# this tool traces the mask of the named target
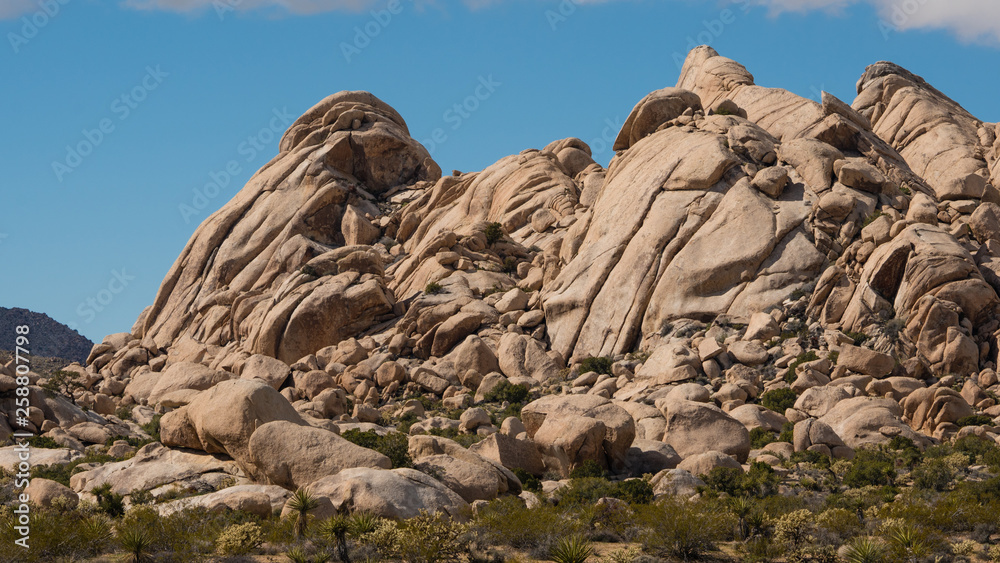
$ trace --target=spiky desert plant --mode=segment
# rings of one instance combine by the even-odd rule
[[[848,563],[881,563],[886,560],[884,547],[880,542],[873,538],[869,537],[859,537],[849,543],[845,554],[845,558]]]
[[[550,552],[550,559],[556,563],[584,563],[594,552],[591,542],[581,535],[572,535],[559,540]]]
[[[288,503],[288,507],[294,513],[296,518],[295,525],[295,535],[297,539],[302,539],[305,535],[307,531],[308,525],[309,512],[316,509],[319,505],[318,501],[308,490],[299,488],[292,496]]]
[[[134,524],[121,527],[117,532],[116,536],[119,544],[128,555],[130,563],[140,563],[147,559],[153,544],[153,539],[152,534],[145,528]]]
[[[347,537],[351,529],[351,519],[345,515],[336,515],[321,522],[319,527],[320,535],[336,546],[338,558],[344,563],[350,563],[349,552],[347,541]]]

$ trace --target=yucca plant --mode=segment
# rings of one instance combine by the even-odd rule
[[[755,502],[748,496],[736,497],[730,499],[729,504],[730,510],[737,519],[737,534],[740,539],[748,539],[752,532],[747,520],[754,514],[756,507]]]
[[[309,491],[299,488],[292,496],[288,503],[288,508],[296,514],[295,529],[295,534],[296,538],[301,540],[305,536],[308,526],[309,511],[310,512],[319,506],[318,501]]]
[[[336,515],[321,522],[319,531],[321,536],[335,545],[336,547],[339,560],[343,563],[350,563],[349,552],[347,541],[347,537],[351,527],[351,520],[345,515]]]
[[[550,552],[550,559],[556,563],[584,563],[594,552],[591,542],[581,535],[574,535],[560,539]]]
[[[903,524],[894,527],[888,531],[888,535],[889,543],[893,551],[906,561],[915,563],[929,554],[930,550],[929,546],[925,540],[925,534],[923,534],[912,525]]]
[[[284,555],[293,563],[311,563],[311,559],[305,552],[302,548],[298,547],[293,547]]]
[[[146,528],[135,525],[129,525],[119,529],[117,533],[117,539],[122,549],[128,554],[130,563],[140,563],[147,559],[153,544],[153,539],[152,535]]]
[[[870,537],[860,537],[854,539],[848,546],[845,554],[845,558],[848,563],[882,563],[886,560],[884,547],[880,542]]]
[[[349,534],[355,538],[359,538],[368,534],[375,532],[380,522],[380,517],[370,512],[357,512],[350,517],[349,526]]]

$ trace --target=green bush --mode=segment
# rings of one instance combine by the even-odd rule
[[[402,522],[399,526],[401,532],[398,548],[398,554],[404,562],[421,563],[458,562],[465,551],[465,542],[463,537],[467,531],[467,527],[454,521],[448,516],[442,513],[429,514],[424,511],[418,516]]]
[[[783,423],[783,425],[777,441],[780,442],[793,443],[794,439],[794,424],[790,422]]]
[[[868,486],[890,486],[894,485],[897,474],[894,466],[893,459],[886,453],[874,450],[858,450],[856,455],[843,479],[843,484],[848,487],[857,488]]]
[[[612,496],[631,504],[648,504],[652,502],[654,498],[654,492],[651,484],[644,479],[633,478],[617,483]]]
[[[543,502],[530,509],[526,507],[520,499],[510,496],[499,497],[477,512],[473,525],[476,533],[487,545],[506,546],[517,549],[530,549],[551,545],[556,538],[582,531],[580,524],[575,519],[567,517],[565,510]]]
[[[993,426],[993,420],[991,417],[984,415],[970,415],[972,416],[967,416],[960,419],[955,423],[960,427],[975,426]]]
[[[521,483],[524,490],[535,492],[540,492],[542,489],[541,482],[538,478],[521,468],[516,468],[511,470]]]
[[[797,368],[801,365],[808,362],[814,361],[819,359],[818,355],[813,350],[801,354],[793,361],[788,366],[788,371],[785,377],[785,381],[788,383],[793,383],[797,377],[796,372]]]
[[[216,547],[219,554],[226,555],[247,555],[258,550],[265,539],[260,526],[252,521],[239,524],[234,524],[225,528],[216,539]]]
[[[104,454],[88,454],[67,464],[54,464],[33,466],[29,471],[31,479],[38,478],[42,478],[52,480],[60,483],[66,486],[70,486],[70,477],[77,472],[76,469],[81,465],[91,463],[105,463],[118,460]]]
[[[115,518],[124,515],[124,499],[123,495],[112,492],[110,483],[105,483],[91,490],[91,493],[97,497],[97,502],[99,509],[110,517]]]
[[[153,442],[160,442],[160,420],[163,415],[156,414],[149,423],[141,426],[142,430],[152,437]]]
[[[911,473],[913,480],[913,486],[918,489],[941,491],[946,490],[949,486],[954,478],[954,472],[943,459],[932,459],[915,468]]]
[[[584,462],[571,470],[570,475],[570,479],[597,478],[605,478],[607,474],[606,470],[593,460],[585,460]]]
[[[58,449],[63,447],[50,437],[44,436],[33,436],[24,440],[29,446],[35,448],[54,449]]]
[[[504,235],[502,225],[498,222],[494,222],[488,224],[483,231],[486,237],[487,244],[491,246],[502,239]]]
[[[580,361],[579,373],[582,374],[592,372],[599,374],[611,374],[613,361],[610,357],[605,356],[601,357],[589,357]]]
[[[797,396],[795,392],[789,388],[776,389],[763,393],[760,397],[760,404],[764,407],[783,415],[788,408],[792,408],[797,400]]]
[[[696,558],[714,547],[715,542],[723,540],[734,527],[731,516],[704,501],[689,501],[667,497],[655,503],[638,509],[637,518],[644,528],[639,539],[644,551],[658,557]]]
[[[762,427],[757,427],[750,431],[750,444],[752,449],[760,449],[770,443],[775,442],[777,435],[776,433]]]
[[[484,395],[484,401],[488,403],[497,403],[508,402],[514,404],[520,404],[527,400],[530,394],[530,390],[527,386],[520,384],[511,384],[509,381],[505,380],[501,382],[489,392]]]
[[[342,433],[343,438],[357,445],[377,451],[389,457],[393,468],[412,467],[412,461],[408,452],[408,436],[398,432],[390,432],[383,436],[378,435],[375,431],[361,431],[357,429],[351,429]]]
[[[425,286],[424,293],[429,295],[438,294],[442,292],[443,288],[440,284],[435,282],[431,282]]]
[[[745,472],[741,469],[722,467],[713,468],[708,474],[702,477],[708,487],[718,493],[724,493],[734,497],[748,497],[762,498],[776,494],[780,479],[769,464],[758,462],[752,462],[749,471]]]

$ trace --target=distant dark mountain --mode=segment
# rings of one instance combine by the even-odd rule
[[[30,327],[28,350],[32,356],[42,356],[62,358],[70,360],[84,362],[94,344],[74,330],[42,313],[38,313],[22,308],[9,308],[0,307],[0,350],[7,350],[11,351],[15,350],[16,327],[26,325]]]

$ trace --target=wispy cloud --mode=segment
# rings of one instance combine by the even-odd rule
[[[0,20],[11,19],[17,18],[24,15],[35,12],[40,10],[39,6],[32,0],[4,0],[0,2]]]
[[[814,10],[824,10],[832,12],[842,12],[852,4],[867,3],[875,7],[883,23],[899,31],[918,29],[941,29],[949,31],[964,41],[986,41],[1000,44],[1000,3],[995,0],[753,0],[754,4],[769,8],[774,15],[784,12],[804,12]]]

